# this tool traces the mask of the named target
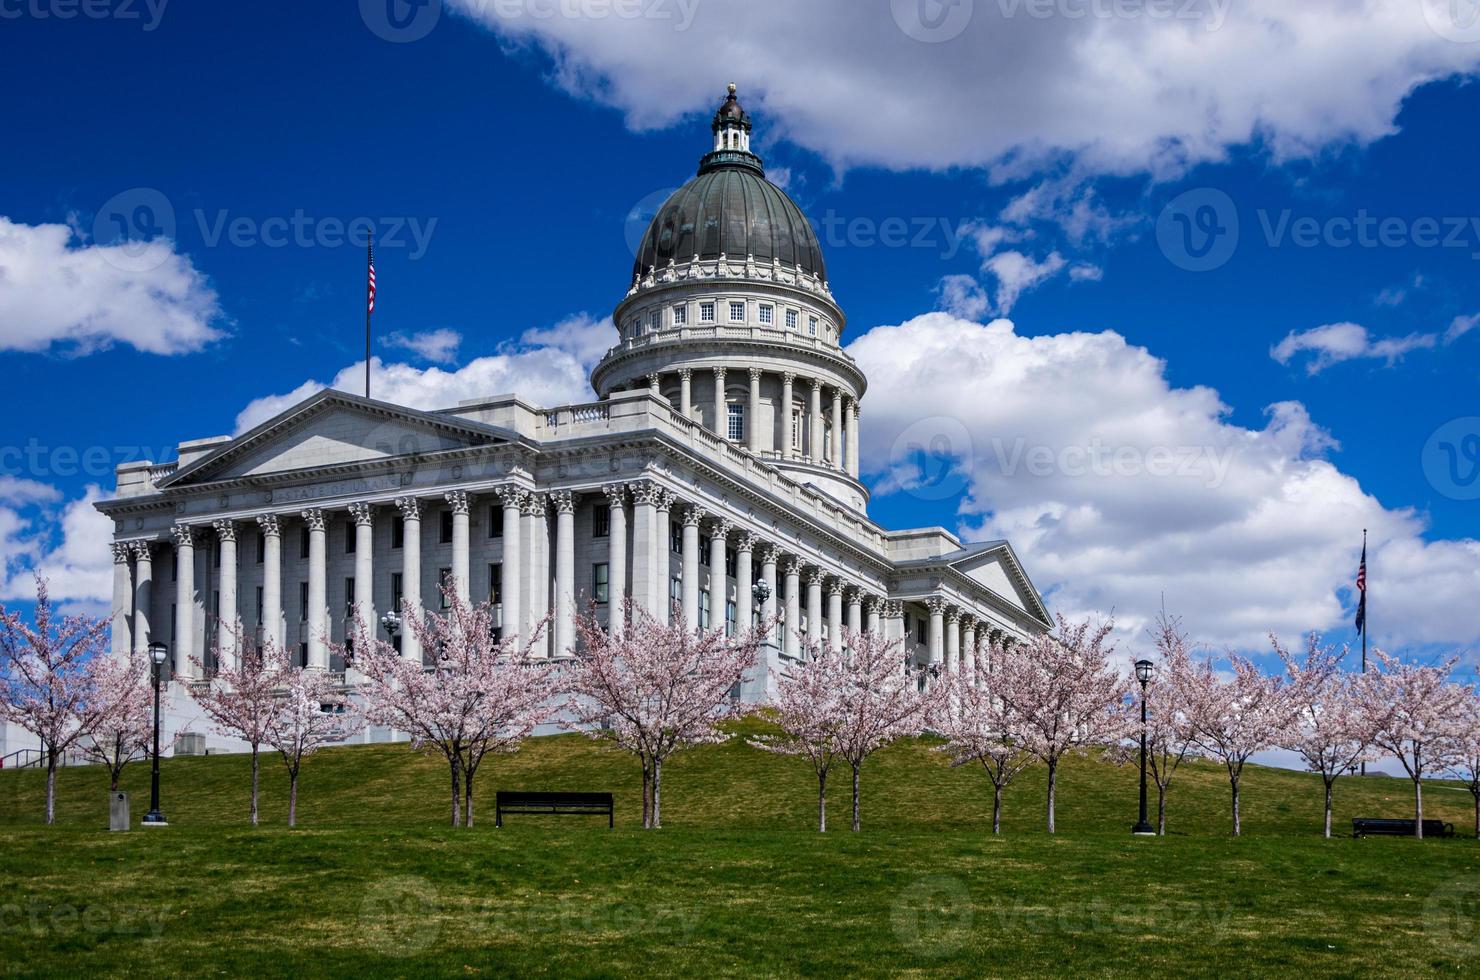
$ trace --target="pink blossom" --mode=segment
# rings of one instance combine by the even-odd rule
[[[219,668],[204,687],[195,691],[195,699],[219,733],[242,740],[249,745],[251,761],[250,823],[257,827],[259,816],[260,749],[266,742],[277,711],[278,689],[289,666],[288,655],[268,636],[258,650],[243,649],[239,657],[224,656],[219,635],[216,642],[215,658],[216,664],[237,664]],[[232,635],[246,636],[238,619]],[[191,658],[197,669],[205,673],[205,665],[197,658]]]
[[[266,731],[266,742],[280,753],[290,776],[288,826],[295,827],[298,782],[303,760],[323,746],[343,741],[361,729],[362,721],[359,713],[343,695],[334,679],[323,670],[290,667],[281,673],[278,701]]]
[[[94,698],[100,712],[99,721],[80,743],[81,750],[87,758],[106,767],[110,776],[110,789],[117,790],[123,767],[136,756],[148,754],[152,747],[154,703],[154,690],[150,663],[144,655],[136,652],[121,660],[103,656],[95,657],[91,662],[94,678]]]

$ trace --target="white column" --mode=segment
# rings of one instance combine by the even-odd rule
[[[132,551],[127,543],[115,542],[111,546],[114,560],[113,593],[111,608],[112,620],[111,651],[113,658],[121,660],[128,658],[132,652],[131,642],[134,592],[130,563]]]
[[[545,620],[549,611],[548,600],[550,569],[548,550],[548,502],[544,495],[533,491],[525,499],[523,508],[524,554],[527,569],[526,582],[528,590],[526,607],[520,633],[527,638],[532,637],[538,624]],[[550,636],[547,628],[545,635],[535,644],[535,653],[548,653]]]
[[[927,637],[927,661],[931,664],[940,664],[943,658],[944,638],[944,620],[947,604],[942,598],[931,598],[927,603],[929,614],[929,623]]]
[[[257,521],[264,540],[263,603],[262,626],[264,645],[271,644],[274,649],[280,652],[284,649],[282,593],[281,528],[278,515],[259,515]]]
[[[959,664],[961,648],[961,614],[959,609],[952,608],[947,614],[945,638],[946,642],[945,657],[945,671],[954,675],[959,669]]]
[[[214,523],[220,550],[220,569],[218,586],[217,635],[219,639],[221,667],[235,669],[239,664],[240,651],[243,645],[242,630],[238,604],[238,555],[236,529],[234,521],[222,520]]]
[[[783,643],[785,652],[794,657],[798,656],[801,641],[800,624],[800,587],[801,565],[799,561],[793,558],[787,562],[785,569],[785,620],[783,624]]]
[[[971,684],[975,687],[976,673],[977,620],[973,617],[968,616],[963,621],[961,671]]]
[[[761,580],[766,586],[766,598],[762,601],[761,615],[762,621],[769,621],[776,616],[777,605],[780,597],[777,579],[777,565],[779,558],[779,551],[774,546],[767,546],[761,553]],[[767,632],[767,640],[778,648],[784,640],[777,636],[775,627]]]
[[[314,508],[302,511],[302,517],[309,529],[309,550],[307,666],[316,670],[327,670],[329,665],[326,641],[327,625],[327,558],[326,521],[322,510]]]
[[[569,653],[574,643],[575,541],[574,496],[569,490],[560,490],[550,493],[549,498],[556,512],[556,546],[555,577],[556,581],[554,642],[551,657],[564,657]]]
[[[135,651],[146,651],[151,640],[150,625],[150,615],[152,600],[152,566],[151,543],[147,541],[135,541],[131,543],[135,565],[134,617],[132,635]],[[192,676],[187,672],[183,676]]]
[[[782,375],[783,385],[781,403],[778,410],[781,428],[781,455],[783,459],[791,459],[796,453],[796,448],[793,443],[792,415],[793,410],[795,373],[787,372]]]
[[[746,422],[747,447],[756,454],[762,450],[760,419],[761,385],[762,368],[749,368],[749,392]]]
[[[866,605],[866,629],[870,634],[881,635],[881,623],[882,601],[876,598],[869,598]]]
[[[699,527],[705,515],[705,510],[691,505],[685,510],[683,520],[682,583],[682,613],[684,625],[691,630],[698,629],[699,559]]]
[[[466,491],[455,490],[446,493],[445,498],[450,506],[452,517],[452,542],[451,575],[453,579],[455,595],[465,603],[470,602],[470,508]]]
[[[861,471],[860,459],[859,406],[856,399],[849,399],[847,409],[848,414],[847,423],[847,472],[856,478],[860,475]]]
[[[373,599],[374,572],[373,551],[373,506],[367,503],[358,502],[349,504],[348,510],[354,523],[355,544],[354,579],[355,598],[352,616],[356,623],[363,624],[370,636],[374,636],[377,629]]]
[[[885,638],[889,640],[900,639],[904,637],[904,615],[903,602],[891,600],[885,602],[884,615],[886,621],[885,632]]]
[[[608,554],[608,630],[615,636],[622,636],[625,629],[627,582],[627,520],[625,503],[626,489],[621,483],[603,487],[603,492],[607,497],[610,513],[608,528],[609,533]]]
[[[174,645],[173,656],[176,673],[186,677],[193,676],[194,639],[195,565],[195,533],[193,528],[183,524],[177,524],[171,529],[176,543],[175,559],[176,565],[174,632]]]
[[[810,435],[808,453],[813,463],[820,465],[824,459],[823,436],[822,392],[823,382],[819,379],[813,379],[809,416],[809,425]]]
[[[753,554],[757,539],[753,533],[743,532],[737,537],[736,548],[736,634],[751,629],[754,609],[753,596]]]
[[[402,620],[400,637],[402,658],[420,663],[423,659],[419,640],[409,625],[411,617],[424,617],[421,592],[421,503],[416,497],[401,497],[394,501],[401,513],[403,523],[402,546],[402,587],[401,608],[398,613]]]
[[[663,490],[658,493],[654,529],[654,566],[652,571],[658,621],[665,624],[671,621],[673,614],[673,603],[670,586],[671,576],[671,514],[675,499],[670,492]]]
[[[714,432],[722,439],[726,439],[728,434],[727,417],[727,404],[725,384],[727,371],[726,367],[715,367],[713,371],[715,388],[714,393]]]
[[[832,467],[840,470],[844,469],[844,417],[843,406],[844,396],[842,388],[834,388],[832,398],[832,434],[831,438],[832,448]]]
[[[833,579],[828,586],[828,643],[831,650],[836,653],[841,652],[843,645],[842,641],[844,585],[840,579]]]
[[[632,601],[634,617],[640,611],[656,618],[658,597],[654,591],[654,569],[658,562],[655,540],[657,517],[656,505],[659,494],[658,488],[648,480],[632,483],[633,508],[632,561]]]
[[[860,589],[849,589],[847,596],[847,627],[849,631],[856,633],[863,633],[865,629],[862,619],[862,609],[863,595]]]
[[[680,368],[679,373],[681,382],[680,403],[680,413],[685,420],[692,418],[692,371],[688,368]]]
[[[523,635],[521,622],[523,575],[521,548],[522,527],[521,510],[526,491],[517,486],[505,485],[495,489],[501,503],[503,519],[502,555],[501,564],[502,588],[501,615],[502,635],[505,639]]]
[[[808,576],[807,587],[807,597],[808,641],[812,644],[820,642],[823,635],[823,574],[820,569],[813,568]]]
[[[728,535],[732,527],[731,523],[723,519],[718,519],[711,526],[709,571],[710,629],[723,631],[725,623],[725,610],[728,593],[728,582],[726,572],[726,552]],[[738,626],[738,606],[737,608],[737,628]]]

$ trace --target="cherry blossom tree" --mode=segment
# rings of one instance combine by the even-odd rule
[[[560,708],[554,663],[533,657],[532,649],[544,632],[545,623],[538,624],[522,647],[516,638],[496,639],[494,608],[488,602],[472,605],[450,588],[445,590],[449,608],[444,615],[409,616],[404,620],[431,666],[405,658],[388,643],[376,639],[369,624],[357,624],[354,645],[334,645],[349,665],[366,676],[360,690],[366,701],[365,716],[373,723],[408,733],[413,745],[441,754],[449,765],[452,826],[474,826],[474,779],[487,755],[514,753],[539,725],[552,721]]]
[[[1463,782],[1474,800],[1475,836],[1480,840],[1480,699],[1471,696],[1458,713],[1458,734],[1455,740],[1455,749],[1450,767],[1450,774]]]
[[[1240,783],[1245,764],[1254,753],[1280,744],[1295,711],[1281,680],[1264,674],[1248,659],[1230,654],[1231,676],[1226,680],[1221,678],[1210,659],[1194,665],[1186,675],[1186,712],[1197,748],[1203,753],[1222,762],[1226,769],[1231,789],[1232,835],[1241,836]]]
[[[46,580],[36,577],[37,596],[32,626],[27,624],[18,613],[0,608],[0,717],[38,737],[47,768],[46,791],[46,824],[55,823],[55,776],[60,759],[66,751],[90,734],[102,720],[93,660],[104,656],[103,647],[110,620],[76,616],[55,616]]]
[[[900,669],[904,658],[904,639],[886,640],[880,633],[844,631],[842,641],[847,654],[841,661],[845,669],[841,672],[838,691],[840,714],[835,741],[835,755],[850,767],[852,780],[852,831],[860,831],[860,787],[862,766],[871,755],[895,741],[920,734],[931,713],[942,686],[921,694],[917,672]],[[827,641],[809,643],[807,657],[821,656]]]
[[[259,649],[243,647],[238,656],[224,655],[219,635],[215,645],[215,660],[219,667],[203,690],[195,691],[196,700],[218,733],[247,742],[250,751],[251,773],[250,822],[255,828],[259,821],[260,749],[267,741],[278,707],[279,689],[289,668],[289,657],[271,636],[265,637]],[[206,673],[205,665],[197,658],[191,657],[198,671]],[[241,622],[237,621],[233,636],[243,636]]]
[[[1356,677],[1342,668],[1348,649],[1322,645],[1320,635],[1313,633],[1308,636],[1304,660],[1297,659],[1273,634],[1270,641],[1285,668],[1288,694],[1293,710],[1292,720],[1283,733],[1282,745],[1300,755],[1309,769],[1321,775],[1324,787],[1324,837],[1331,838],[1333,787],[1336,779],[1369,756],[1374,735],[1368,713],[1363,711]]]
[[[1056,631],[1016,643],[990,644],[995,688],[1016,716],[1025,747],[1047,765],[1048,773],[1047,830],[1055,833],[1056,781],[1058,766],[1065,755],[1100,745],[1113,752],[1124,738],[1136,731],[1128,706],[1131,678],[1121,675],[1110,661],[1115,647],[1109,638],[1114,624],[1093,625],[1089,620],[1074,626],[1060,615]]]
[[[719,726],[743,713],[734,691],[757,660],[769,623],[727,637],[722,630],[694,630],[677,610],[667,625],[629,604],[627,616],[631,624],[621,636],[614,636],[590,613],[577,617],[576,626],[581,649],[570,665],[567,680],[571,717],[567,726],[580,729],[593,738],[609,740],[640,759],[643,779],[643,826],[652,830],[661,827],[661,783],[663,763],[675,752],[690,746],[721,743],[729,738]]]
[[[994,787],[992,834],[999,834],[1003,791],[1016,776],[1036,762],[1037,756],[1027,748],[1022,722],[1011,702],[999,693],[999,686],[1008,675],[998,674],[994,661],[994,647],[984,651],[985,664],[979,664],[979,675],[974,678],[964,673],[951,674],[935,704],[935,716],[931,725],[948,741],[937,750],[949,754],[953,768],[979,761]]]
[[[1360,676],[1357,683],[1361,708],[1371,729],[1373,746],[1398,760],[1413,782],[1415,806],[1415,837],[1423,838],[1423,809],[1422,780],[1424,775],[1445,771],[1458,761],[1461,736],[1467,703],[1474,695],[1472,689],[1452,683],[1452,671],[1459,658],[1452,658],[1433,666],[1406,664],[1380,650],[1373,649],[1374,670]]]
[[[837,760],[837,737],[842,721],[842,704],[840,696],[847,668],[841,655],[827,647],[801,663],[780,671],[773,671],[777,690],[773,719],[781,734],[756,736],[749,740],[752,745],[765,751],[806,758],[813,768],[818,784],[818,832],[826,832],[826,788],[828,776]]]
[[[1193,750],[1194,738],[1187,711],[1187,690],[1191,661],[1187,636],[1182,631],[1180,618],[1169,616],[1163,610],[1152,632],[1160,662],[1147,685],[1147,749],[1148,771],[1157,790],[1157,834],[1165,837],[1167,793],[1172,780],[1180,765]]]
[[[289,667],[281,673],[276,709],[269,722],[265,736],[267,744],[278,751],[287,769],[290,781],[288,825],[295,828],[299,777],[304,759],[326,745],[341,742],[359,730],[362,724],[359,714],[339,690],[338,684],[326,671],[309,668]]]
[[[99,721],[80,743],[80,749],[88,759],[105,767],[109,773],[111,790],[117,791],[124,766],[136,756],[148,754],[152,747],[153,721],[153,705],[152,666],[145,656],[135,653],[121,660],[99,655],[90,662],[93,673],[95,703],[99,710]]]

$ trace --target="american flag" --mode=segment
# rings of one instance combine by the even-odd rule
[[[368,301],[367,314],[374,313],[376,294],[376,278],[373,260],[373,242],[368,249]]]
[[[1355,625],[1358,632],[1363,633],[1365,629],[1366,609],[1367,565],[1366,545],[1365,540],[1356,580],[1356,586],[1360,595]]]

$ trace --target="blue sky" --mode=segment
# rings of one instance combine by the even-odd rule
[[[633,224],[692,173],[726,82],[738,82],[770,171],[819,225],[835,291],[878,397],[862,404],[876,518],[890,526],[942,523],[972,538],[1009,534],[1053,606],[1071,614],[1099,609],[1139,628],[1162,597],[1212,642],[1254,649],[1264,630],[1328,629],[1349,638],[1350,584],[1363,525],[1374,526],[1374,638],[1424,656],[1480,640],[1477,516],[1480,416],[1480,291],[1480,189],[1475,183],[1480,43],[1415,0],[1353,7],[1316,0],[1297,13],[1261,0],[1207,6],[1199,23],[1103,12],[1062,0],[1031,16],[1006,0],[960,0],[933,29],[906,0],[800,3],[633,0],[629,18],[597,0],[317,3],[97,2],[94,16],[63,17],[63,0],[0,1],[0,77],[9,92],[0,175],[0,353],[6,373],[0,520],[7,597],[20,598],[30,568],[43,568],[78,605],[104,599],[109,560],[83,498],[132,450],[155,456],[178,440],[227,433],[354,369],[362,356],[363,250],[338,240],[340,223],[369,219],[380,234],[377,343],[388,390],[413,403],[445,404],[492,385],[577,398],[581,372],[606,338],[602,322],[629,284]],[[1004,471],[1002,445],[1087,446],[1110,418],[1111,449],[1249,447],[1253,461],[1197,483],[1157,476]],[[912,358],[932,349],[964,374],[928,373]],[[274,245],[277,228],[298,221],[305,238]],[[120,232],[145,253],[117,257]]]

